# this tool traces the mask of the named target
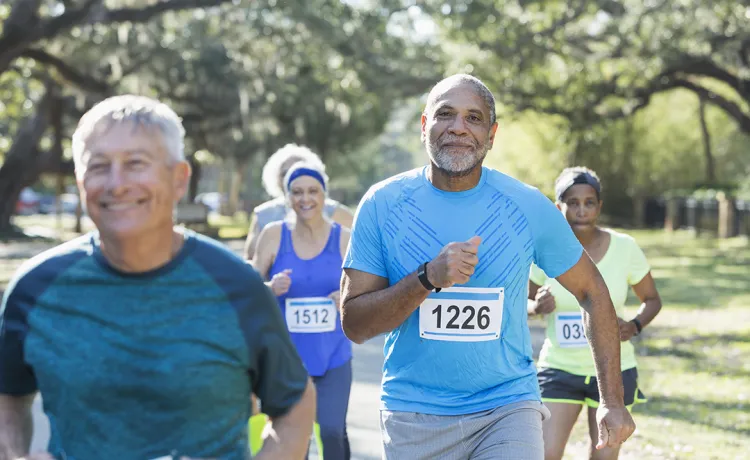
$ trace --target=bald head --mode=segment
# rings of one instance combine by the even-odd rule
[[[495,101],[493,94],[482,81],[477,78],[467,74],[457,74],[448,77],[437,83],[431,90],[428,96],[424,114],[430,114],[433,107],[442,94],[451,89],[460,86],[468,86],[483,100],[490,117],[490,127],[496,122]]]

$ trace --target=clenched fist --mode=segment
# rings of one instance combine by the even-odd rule
[[[537,315],[550,313],[556,309],[556,305],[554,297],[551,293],[550,287],[545,285],[539,288],[535,296],[535,302],[534,307],[533,314]]]
[[[434,259],[427,264],[427,278],[432,285],[438,288],[449,288],[456,284],[463,284],[467,282],[473,274],[478,261],[477,255],[479,246],[481,242],[481,237],[475,236],[466,241],[461,243],[455,242],[447,244]]]
[[[290,287],[291,283],[291,279],[289,275],[293,272],[291,269],[286,269],[281,272],[274,275],[268,284],[268,285],[276,296],[280,296],[286,294]]]

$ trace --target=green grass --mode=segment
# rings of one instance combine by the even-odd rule
[[[669,235],[662,232],[634,231],[629,233],[635,237],[648,256],[664,306],[660,314],[636,341],[641,385],[650,402],[634,407],[634,417],[638,427],[634,437],[623,445],[620,459],[750,459],[750,247],[744,239],[720,240],[695,238],[682,231]],[[566,459],[586,458],[588,438],[584,416],[577,423],[566,453]],[[629,313],[634,314],[637,307],[637,299],[631,295]]]

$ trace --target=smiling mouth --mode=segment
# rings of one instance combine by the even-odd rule
[[[471,148],[475,147],[473,145],[461,144],[456,144],[450,143],[448,144],[443,144],[443,147],[462,148]]]
[[[126,202],[108,203],[100,203],[100,205],[104,210],[113,211],[121,211],[131,209],[143,204],[147,201],[145,198],[139,200]]]

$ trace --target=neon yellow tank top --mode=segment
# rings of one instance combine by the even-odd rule
[[[580,321],[581,309],[575,297],[553,278],[549,278],[538,266],[532,264],[530,280],[538,285],[549,285],[556,302],[556,310],[546,316],[546,338],[539,356],[538,368],[556,368],[576,375],[595,376],[595,368],[593,358],[585,338],[582,334],[583,330]],[[603,258],[596,264],[608,288],[618,316],[626,320],[623,312],[629,288],[642,280],[649,273],[650,268],[643,252],[631,236],[606,229],[611,235],[610,244]],[[621,369],[625,370],[637,366],[633,344],[629,342],[621,342]]]

